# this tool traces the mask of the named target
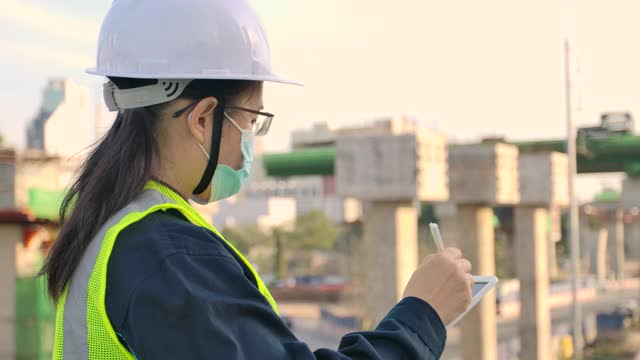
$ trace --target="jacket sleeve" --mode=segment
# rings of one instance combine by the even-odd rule
[[[126,318],[120,329],[120,334],[138,359],[160,359],[164,358],[197,359],[358,359],[438,359],[442,353],[446,339],[446,331],[436,312],[425,302],[416,298],[407,298],[398,303],[380,323],[374,331],[347,334],[342,338],[338,350],[324,349],[312,350],[292,334],[281,318],[274,313],[269,304],[256,287],[245,275],[241,266],[232,257],[217,255],[198,255],[179,253],[167,256],[160,267],[137,286],[130,298]]]

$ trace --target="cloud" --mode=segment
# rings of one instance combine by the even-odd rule
[[[100,25],[100,21],[81,18],[70,17],[55,13],[40,6],[28,3],[22,0],[2,0],[3,11],[0,12],[0,22],[4,22],[16,24],[27,28],[31,30],[64,40],[94,43],[97,38]]]

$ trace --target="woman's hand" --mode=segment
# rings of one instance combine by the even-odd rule
[[[418,268],[413,274],[405,289],[403,297],[416,297],[423,300],[433,307],[440,317],[445,326],[462,314],[471,303],[474,280],[471,274],[471,263],[466,259],[462,257],[462,252],[456,248],[447,248],[437,253],[426,257]]]

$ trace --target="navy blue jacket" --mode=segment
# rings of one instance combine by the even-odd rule
[[[438,315],[428,304],[417,298],[407,298],[398,303],[373,331],[347,334],[342,339],[338,350],[320,349],[313,351],[295,337],[259,291],[252,273],[221,239],[209,230],[189,223],[177,210],[155,212],[124,229],[118,236],[108,263],[106,298],[107,314],[122,343],[140,359],[392,359],[436,359],[440,357],[446,341],[446,331]]]

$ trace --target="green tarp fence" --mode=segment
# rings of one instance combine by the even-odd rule
[[[16,278],[16,296],[15,339],[16,359],[22,360],[31,359],[51,359],[53,346],[55,323],[55,306],[47,295],[44,277],[26,277],[24,278]]]
[[[35,216],[39,218],[53,220],[57,220],[61,204],[66,192],[61,190],[57,191],[33,187],[28,189],[29,207]]]

